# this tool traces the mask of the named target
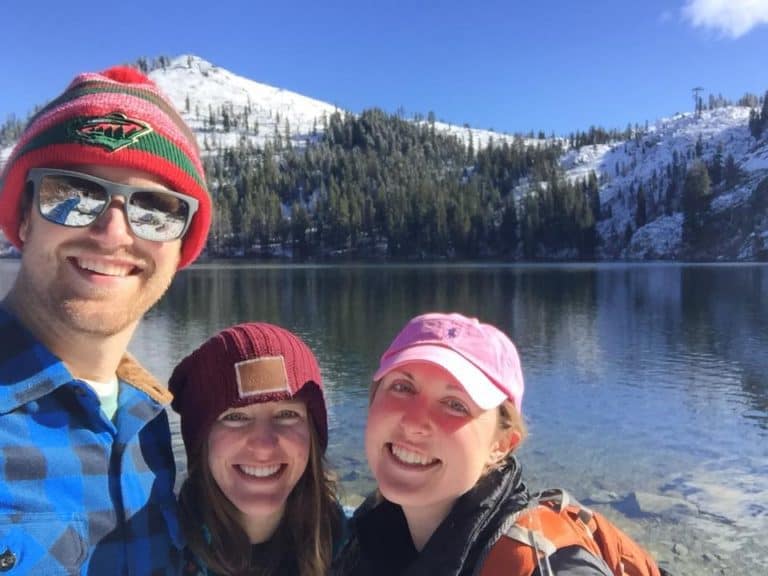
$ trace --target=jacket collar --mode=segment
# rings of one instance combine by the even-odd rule
[[[166,388],[161,385],[157,379],[142,366],[139,363],[128,351],[123,356],[118,366],[117,373],[118,379],[144,392],[154,400],[163,405],[169,405],[173,398],[172,393]]]
[[[494,535],[509,516],[524,507],[528,500],[527,490],[521,479],[521,469],[516,457],[510,456],[502,467],[485,475],[476,486],[457,500],[448,516],[440,525],[420,553],[415,552],[401,507],[384,500],[370,508],[372,502],[367,500],[353,521],[353,528],[357,533],[363,553],[374,574],[380,574],[380,566],[386,566],[385,571],[402,576],[463,576],[472,573],[494,540]]]

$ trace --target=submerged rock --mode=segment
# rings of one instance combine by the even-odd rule
[[[671,517],[688,516],[696,516],[700,513],[697,506],[682,498],[666,496],[638,491],[629,494],[625,500],[617,504],[616,507],[625,514],[629,516],[659,516],[667,518]]]

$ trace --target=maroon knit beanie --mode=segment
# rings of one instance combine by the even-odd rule
[[[205,245],[211,221],[211,199],[206,186],[204,172],[195,136],[165,95],[161,93],[153,81],[137,70],[126,66],[117,66],[100,73],[84,73],[77,76],[61,94],[31,118],[0,174],[0,226],[10,242],[20,249],[23,244],[19,236],[20,208],[27,175],[31,168],[74,168],[87,164],[131,168],[153,174],[174,191],[192,196],[198,200],[200,206],[183,238],[179,268],[185,267],[197,257]]]
[[[174,396],[172,407],[181,416],[181,430],[188,457],[197,452],[205,440],[212,425],[222,412],[230,408],[265,402],[289,399],[300,399],[306,402],[308,410],[312,417],[323,453],[327,445],[327,416],[319,367],[314,355],[304,342],[288,330],[266,323],[242,323],[228,328],[216,334],[180,362],[174,370],[169,382],[169,388]]]

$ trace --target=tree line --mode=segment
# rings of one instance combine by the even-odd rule
[[[592,257],[596,243],[595,222],[599,207],[597,178],[594,174],[583,181],[566,181],[558,161],[564,150],[558,141],[540,141],[526,144],[522,137],[477,149],[436,130],[433,121],[414,123],[374,108],[355,115],[337,112],[324,119],[320,138],[307,145],[295,146],[289,133],[256,149],[244,141],[237,147],[218,150],[206,157],[205,165],[214,201],[214,223],[208,246],[211,255],[268,253],[288,247],[296,258],[311,258],[337,254],[399,258],[541,257],[565,250],[570,257]],[[522,186],[526,193],[513,193]]]

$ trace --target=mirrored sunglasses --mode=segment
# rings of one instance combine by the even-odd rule
[[[30,169],[27,181],[32,183],[39,212],[47,221],[69,227],[86,227],[94,223],[109,207],[114,196],[124,197],[123,208],[129,227],[138,238],[154,241],[170,241],[183,237],[199,204],[195,198],[172,191],[120,184],[75,171],[43,168]]]

